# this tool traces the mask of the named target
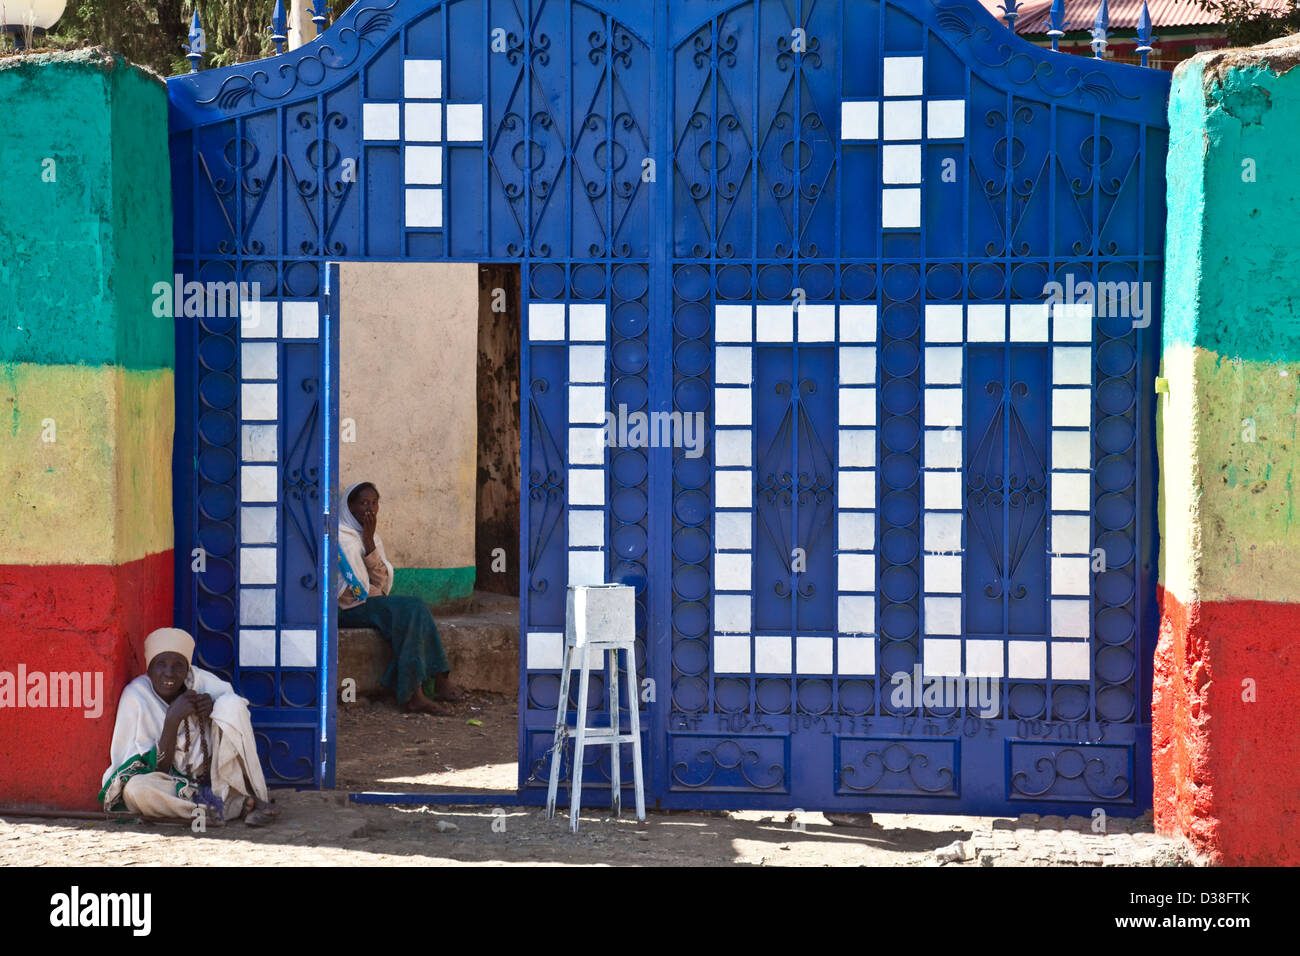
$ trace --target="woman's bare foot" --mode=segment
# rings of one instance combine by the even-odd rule
[[[434,676],[435,692],[440,700],[447,700],[452,701],[465,699],[466,693],[451,681],[446,673]]]
[[[413,695],[402,707],[406,712],[419,712],[442,716],[451,715],[454,711],[450,704],[443,701],[432,701],[423,692],[421,688],[417,686]]]

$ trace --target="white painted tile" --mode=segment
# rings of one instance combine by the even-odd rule
[[[926,638],[923,642],[923,660],[922,667],[924,676],[958,676],[962,675],[961,648],[961,640],[938,638]]]
[[[922,94],[924,59],[919,56],[885,56],[883,60],[883,92],[885,96],[918,96]]]
[[[442,105],[437,103],[416,103],[405,103],[405,139],[410,142],[438,142],[442,140]]]
[[[958,635],[962,633],[961,597],[942,597],[924,596],[923,601],[924,618],[923,623],[923,633],[931,635]]]
[[[747,429],[724,428],[715,430],[714,436],[715,446],[715,465],[720,467],[729,466],[750,467],[753,463],[751,431]]]
[[[1053,471],[1050,478],[1051,507],[1052,511],[1091,511],[1092,500],[1091,485],[1091,475],[1087,473],[1070,473]]]
[[[400,136],[399,105],[395,103],[363,103],[363,138],[368,141],[385,141],[398,140]]]
[[[1090,650],[1088,642],[1053,642],[1051,646],[1052,680],[1090,680]]]
[[[276,635],[274,630],[248,629],[239,629],[239,663],[241,667],[274,667],[276,663]]]
[[[443,205],[441,188],[406,188],[405,193],[405,224],[407,228],[441,228],[443,223],[442,215]]]
[[[928,384],[945,384],[960,385],[963,380],[963,351],[961,347],[946,347],[926,347],[925,352],[924,381]]]
[[[405,149],[404,178],[407,185],[442,185],[442,146],[426,146],[408,145]]]
[[[840,470],[839,475],[839,484],[838,507],[845,509],[876,509],[875,472],[868,470]]]
[[[1087,638],[1091,636],[1091,612],[1089,600],[1053,599],[1051,603],[1051,635],[1055,638]]]
[[[1054,427],[1089,427],[1091,420],[1092,393],[1090,389],[1074,388],[1052,388],[1052,423]]]
[[[275,300],[244,300],[240,302],[240,334],[242,339],[254,339],[275,338],[278,333],[278,320],[279,302]]]
[[[876,547],[875,524],[875,515],[871,512],[854,512],[840,511],[837,516],[838,530],[838,545],[841,550],[873,551]]]
[[[1054,556],[1050,558],[1051,578],[1051,591],[1053,595],[1088,595],[1090,582],[1090,557],[1062,557]]]
[[[241,461],[246,462],[275,462],[278,457],[277,425],[271,424],[255,425],[243,424],[241,428]]]
[[[404,63],[404,79],[403,94],[406,99],[440,99],[442,94],[441,87],[441,59],[406,59]]]
[[[277,540],[277,511],[276,507],[252,506],[242,506],[241,510],[240,527],[240,540],[242,544],[275,544]]]
[[[751,470],[726,470],[715,472],[715,506],[719,508],[752,508],[753,474]]]
[[[797,673],[807,675],[830,675],[834,673],[834,639],[829,637],[817,637],[799,636],[796,642],[796,661]]]
[[[839,433],[839,455],[838,464],[840,468],[874,468],[876,464],[876,434],[874,429],[841,429]]]
[[[839,392],[839,425],[844,426],[874,426],[876,422],[876,390],[872,388],[850,387],[840,387]]]
[[[715,383],[720,384],[731,384],[750,385],[753,380],[753,357],[751,348],[743,346],[718,346],[715,351]]]
[[[569,382],[606,382],[605,349],[604,345],[575,345],[569,347]]]
[[[879,135],[879,107],[876,101],[843,101],[841,105],[841,120],[842,140],[870,140],[877,139]]]
[[[240,468],[241,502],[273,502],[277,500],[278,484],[278,471],[276,467],[259,465],[253,466],[245,465]]]
[[[797,310],[796,315],[798,326],[798,338],[800,342],[833,342],[835,338],[835,324],[836,306],[829,304],[804,304]]]
[[[793,303],[778,305],[760,305],[756,307],[757,321],[756,341],[765,342],[793,342],[794,316]]]
[[[581,342],[603,342],[607,341],[606,305],[587,303],[585,304],[574,304],[569,307],[569,336],[571,340]]]
[[[837,600],[837,629],[843,634],[875,634],[875,598],[868,595],[838,595]]]
[[[600,548],[605,545],[604,524],[605,516],[603,510],[571,508],[568,511],[568,547],[595,547]]]
[[[714,656],[713,669],[715,674],[750,674],[750,657],[749,646],[750,638],[746,635],[731,635],[719,634],[712,638]]]
[[[961,472],[935,471],[926,470],[923,476],[923,507],[928,510],[961,510],[964,504]]]
[[[792,658],[792,642],[789,636],[771,636],[755,635],[754,640],[754,672],[762,674],[789,674],[793,673]]]
[[[837,639],[838,664],[837,673],[842,676],[870,675],[875,673],[875,641],[870,638],[850,638],[842,637]]]
[[[966,659],[965,668],[965,675],[969,677],[993,677],[1000,678],[1004,676],[1004,646],[1001,640],[967,640],[965,648]]]
[[[886,228],[920,228],[920,190],[912,188],[885,188],[881,192],[882,212],[882,226]]]
[[[1053,348],[1053,383],[1057,385],[1081,385],[1090,386],[1092,382],[1092,355],[1090,347],[1062,347],[1058,346]]]
[[[239,554],[240,585],[264,584],[273,586],[277,581],[277,549],[273,547],[240,547]]]
[[[272,588],[240,588],[239,593],[239,622],[241,626],[272,626],[276,625],[276,590]]]
[[[961,343],[964,337],[963,326],[963,307],[959,305],[944,304],[940,305],[928,305],[924,306],[925,339],[926,343]]]
[[[286,667],[315,667],[317,663],[318,634],[316,630],[293,629],[280,631],[280,665]]]
[[[925,512],[923,519],[924,550],[928,552],[956,552],[962,550],[962,513]]]
[[[307,339],[319,338],[319,304],[316,300],[302,301],[285,300],[282,304],[282,334],[284,338]]]
[[[1086,515],[1051,515],[1051,537],[1050,550],[1057,554],[1070,555],[1087,554],[1091,552],[1090,516]]]
[[[963,581],[962,569],[963,561],[961,555],[941,555],[925,554],[923,561],[923,589],[928,594],[938,593],[961,594]]]
[[[842,551],[837,556],[838,567],[837,590],[843,592],[871,592],[875,590],[875,555],[869,552],[861,553]]]
[[[953,469],[962,467],[962,456],[963,436],[960,428],[953,427],[936,430],[927,430],[924,434],[924,467],[929,468]]]
[[[921,136],[921,127],[922,105],[920,100],[901,100],[897,101],[886,101],[883,105],[883,132],[885,140],[919,140]]]
[[[960,427],[963,420],[963,390],[959,388],[947,388],[927,387],[924,391],[924,422],[927,426],[950,427]]]
[[[603,465],[605,461],[606,437],[604,428],[570,427],[568,438],[568,463],[576,465]]]
[[[1052,468],[1057,469],[1089,469],[1091,465],[1091,435],[1086,431],[1055,429],[1052,433]]]
[[[572,505],[603,506],[605,502],[605,474],[602,468],[569,468],[567,473],[568,479],[568,503]]]
[[[751,628],[750,594],[714,594],[714,631],[720,633],[748,634]],[[748,658],[744,669],[748,670]]]
[[[605,583],[605,552],[601,550],[569,550],[568,555],[568,585],[597,585]]]
[[[751,590],[751,577],[752,555],[746,552],[719,552],[714,554],[714,574],[713,583],[715,591],[742,591],[747,592]]]
[[[1066,303],[1058,303],[1053,306],[1053,340],[1059,342],[1092,342],[1093,310],[1092,304]]]
[[[967,340],[971,342],[1002,342],[1006,340],[1007,306],[999,304],[974,304],[967,307]]]
[[[606,392],[604,386],[578,385],[570,385],[568,391],[568,414],[570,423],[604,424],[606,420]]]
[[[715,309],[715,341],[720,342],[731,342],[748,343],[753,340],[753,307],[749,305],[718,305]]]
[[[856,384],[874,384],[876,379],[876,349],[872,347],[852,347],[844,346],[839,349],[839,380],[841,385]]]
[[[906,145],[886,145],[882,147],[882,178],[884,184],[916,184],[921,182],[921,146],[913,144]]]
[[[1014,342],[1045,342],[1048,338],[1048,329],[1049,307],[1046,303],[1036,303],[1032,304],[1011,304],[1010,309],[1010,340]]]
[[[966,105],[963,100],[932,100],[927,103],[927,123],[926,134],[928,139],[960,139],[965,137],[965,121]]]
[[[1046,642],[1036,641],[1013,641],[1008,642],[1008,660],[1007,677],[1014,679],[1046,679]]]
[[[480,142],[483,137],[483,104],[448,104],[446,108],[447,130],[447,141],[452,142]]]
[[[561,341],[565,339],[565,307],[563,303],[530,303],[528,310],[529,340],[534,341]]]
[[[562,670],[564,665],[564,634],[560,632],[528,632],[526,636],[526,667],[530,670]]]
[[[840,305],[839,310],[839,340],[844,343],[867,342],[874,342],[876,338],[877,315],[875,305]]]
[[[714,517],[714,547],[720,550],[740,550],[748,552],[752,546],[752,516],[750,512],[715,512]]]
[[[718,426],[749,426],[752,422],[752,390],[745,387],[716,387],[714,393],[715,403],[714,424]]]
[[[241,346],[241,360],[240,375],[244,380],[255,379],[265,379],[274,380],[278,378],[278,345],[273,342],[243,342]]]

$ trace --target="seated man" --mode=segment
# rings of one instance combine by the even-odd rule
[[[151,818],[193,818],[195,807],[204,806],[207,824],[217,826],[242,815],[249,826],[269,825],[279,812],[270,802],[257,752],[246,700],[236,694],[230,684],[191,664],[195,641],[185,630],[164,627],[151,633],[145,641],[147,672],[126,685],[119,702],[111,747],[111,764],[104,776],[99,798],[107,811],[125,810]]]

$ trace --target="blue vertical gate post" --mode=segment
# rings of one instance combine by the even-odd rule
[[[518,262],[523,288],[520,725],[520,798],[540,803],[558,693],[566,585],[618,580],[635,586],[648,797],[664,806],[975,812],[1138,812],[1148,804],[1155,535],[1153,399],[1163,238],[1166,74],[1045,52],[1019,41],[972,0],[671,0],[667,3],[563,0],[361,0],[318,41],[280,58],[171,79],[178,273],[261,281],[266,298],[249,328],[199,329],[177,360],[188,430],[177,473],[181,541],[212,541],[230,556],[219,576],[180,579],[182,616],[199,628],[202,657],[256,696],[276,779],[318,782],[323,643],[308,663],[297,632],[331,633],[318,575],[336,477],[322,465],[337,423],[304,386],[323,372],[340,317],[330,306],[325,340],[308,321],[329,260]],[[608,758],[593,754],[585,776],[597,805]],[[607,696],[593,680],[593,720]]]

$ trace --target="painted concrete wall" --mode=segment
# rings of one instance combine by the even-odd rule
[[[1224,863],[1300,864],[1300,746],[1295,703],[1300,687],[1300,449],[1296,442],[1300,407],[1300,302],[1295,291],[1300,268],[1300,185],[1295,174],[1296,131],[1300,124],[1300,45],[1281,44],[1196,57],[1176,72],[1170,106],[1169,205],[1162,374],[1169,382],[1161,413],[1161,630],[1153,695],[1155,806],[1158,828],[1186,834],[1203,850]]]
[[[117,700],[125,683],[143,671],[142,646],[148,631],[172,621],[171,451],[174,426],[173,329],[170,318],[153,315],[154,283],[171,278],[171,225],[165,88],[156,78],[101,50],[0,60],[0,99],[7,113],[0,162],[8,177],[0,232],[0,495],[0,804],[92,809],[106,765]],[[91,675],[80,707],[60,707],[39,692],[51,673],[75,672]]]
[[[394,593],[417,594],[434,604],[469,595],[473,589],[477,446],[478,266],[464,263],[348,263],[341,265],[340,413],[343,433],[340,448],[340,489],[363,479],[375,483],[382,495],[378,530],[396,570]],[[348,441],[348,418],[354,423],[354,441]]]

